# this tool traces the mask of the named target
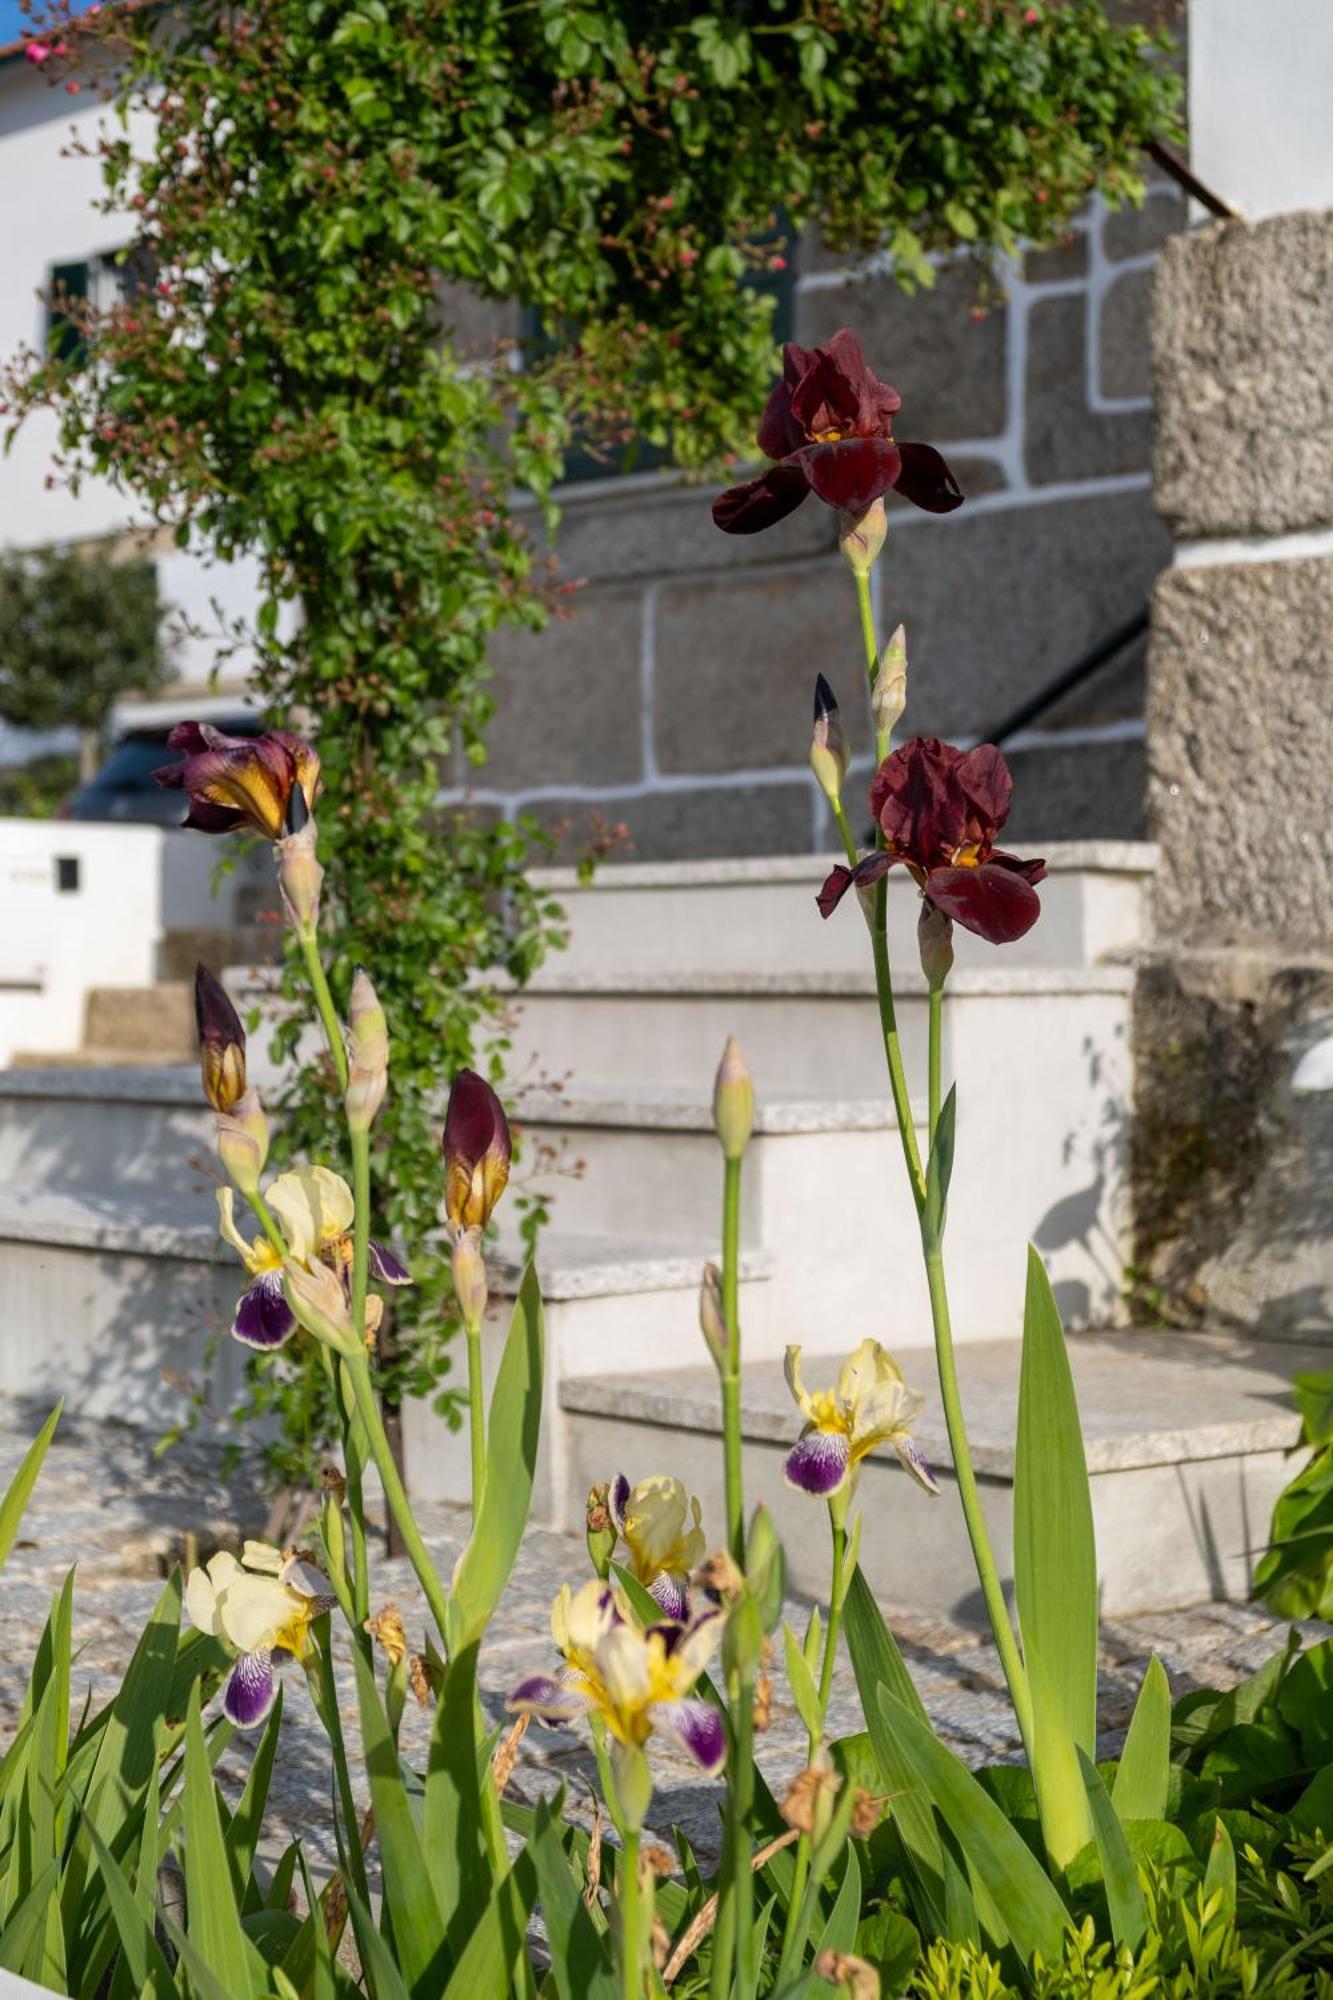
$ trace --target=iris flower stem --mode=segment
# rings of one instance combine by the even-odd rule
[[[262,1193],[257,1189],[247,1197],[253,1212],[260,1225],[269,1244],[277,1253],[282,1260],[287,1257],[287,1245],[269,1208]]]
[[[734,1705],[734,1763],[732,1801],[734,1836],[731,1848],[732,1882],[735,1912],[735,1957],[738,1994],[747,1996],[755,1991],[757,1967],[754,1961],[754,1882],[750,1835],[755,1799],[754,1732],[754,1689],[750,1672],[739,1673]]]
[[[870,571],[866,568],[854,571],[865,654],[868,683],[872,693],[879,666],[879,651],[877,638]]]
[[[480,1325],[465,1324],[467,1356],[470,1427],[471,1487],[472,1515],[474,1527],[480,1515],[486,1476],[486,1443],[481,1331]]]
[[[1021,1734],[1031,1756],[1033,1738],[1031,1703],[1026,1676],[985,1524],[961,1403],[941,1245],[923,1244],[932,1316],[940,1387],[955,1476],[969,1539],[993,1634]]]
[[[928,1035],[928,1125],[929,1145],[933,1149],[940,1110],[941,1096],[941,1049],[943,992],[941,988],[932,988],[929,994]]]
[[[359,1829],[359,1822],[346,1755],[333,1662],[329,1622],[325,1618],[323,1631],[318,1635],[319,1661],[320,1711],[332,1751],[340,1805],[347,1832],[347,1849],[353,1886],[363,1899],[368,1893]]]
[[[845,1522],[830,1506],[832,1545],[830,1594],[819,1685],[819,1731],[808,1735],[807,1762],[812,1763],[819,1749],[826,1719],[841,1625],[842,1603],[845,1593],[845,1561],[848,1541]],[[812,1840],[809,1833],[800,1834],[794,1858],[794,1871],[776,1987],[780,1992],[794,1977],[806,1940],[800,1922],[810,1864]]]
[[[352,1383],[357,1409],[365,1429],[372,1456],[384,1488],[386,1503],[395,1518],[412,1566],[426,1598],[442,1642],[446,1645],[446,1593],[427,1551],[410,1506],[382,1422],[365,1353],[347,1356],[347,1371]]]
[[[1032,1723],[1030,1693],[983,1516],[961,1405],[941,1241],[922,1236],[942,1403],[964,1518],[995,1641],[1021,1733],[1030,1753]],[[898,1038],[887,939],[887,878],[881,878],[875,889],[874,917],[871,929],[878,999],[892,1094],[918,1216],[922,1216],[925,1204],[925,1185]],[[878,668],[878,648],[869,574],[855,576],[871,688]],[[932,995],[928,1090],[929,1129],[932,1139],[938,1114],[939,1014]]]
[[[840,799],[830,800],[831,809],[843,846],[849,867],[855,868],[858,858],[855,842]]]
[[[641,1836],[639,1829],[626,1827],[621,1835],[624,1843],[617,1873],[617,1885],[622,1927],[622,1993],[625,2000],[644,2000],[644,1961],[647,1932],[645,1921],[645,1905],[639,1867]]]
[[[741,1344],[739,1313],[739,1259],[741,1159],[725,1160],[723,1214],[723,1309],[728,1341],[726,1366],[721,1375],[724,1453],[725,1497],[728,1544],[733,1560],[744,1569],[745,1551],[740,1388]]]
[[[300,929],[297,933],[300,949],[341,1091],[346,1093],[349,1077],[349,1064],[342,1030],[319,952],[317,934],[312,930]]]
[[[369,1131],[349,1129],[353,1174],[354,1217],[353,1222],[352,1319],[359,1336],[364,1337],[368,1283],[369,1237],[371,1211]],[[345,1427],[344,1450],[356,1567],[355,1588],[359,1620],[369,1616],[370,1594],[367,1547],[364,1523],[363,1465],[359,1445],[349,1420]]]

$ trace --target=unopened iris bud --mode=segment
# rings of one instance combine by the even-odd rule
[[[755,1510],[746,1547],[747,1586],[753,1595],[765,1634],[775,1630],[781,1615],[785,1584],[785,1555],[768,1508],[761,1503]]]
[[[819,1978],[845,1996],[845,2000],[880,2000],[882,1990],[879,1972],[874,1965],[860,1956],[830,1949],[821,1953],[815,1962],[814,1971]]]
[[[389,1050],[386,1018],[365,968],[358,967],[352,985],[348,1014],[349,1078],[345,1099],[345,1108],[350,1130],[360,1132],[368,1131],[382,1104],[387,1088]]]
[[[700,1292],[699,1309],[700,1327],[710,1354],[719,1368],[725,1367],[729,1352],[729,1341],[721,1295],[721,1272],[715,1264],[710,1263],[705,1266]]]
[[[837,700],[827,679],[819,673],[816,683],[814,702],[814,720],[810,758],[813,773],[825,796],[836,809],[840,802],[841,788],[848,764],[848,752]]]
[[[202,1084],[207,1101],[217,1114],[231,1113],[244,1097],[246,1088],[246,1037],[236,1010],[218,979],[202,964],[197,965],[195,984],[195,1008],[200,1050]]]
[[[928,900],[923,899],[918,924],[918,943],[921,967],[931,991],[938,991],[943,987],[954,962],[952,919]]]
[[[505,1113],[492,1087],[472,1070],[464,1069],[455,1077],[450,1093],[442,1141],[445,1169],[445,1205],[448,1222],[457,1231],[485,1228],[508,1180],[513,1145]]]
[[[870,711],[875,721],[875,746],[881,758],[888,756],[889,740],[898,724],[907,705],[907,631],[899,624],[890,635],[888,644],[880,655],[874,685],[870,691]]]
[[[358,1340],[341,1280],[328,1266],[322,1263],[307,1265],[288,1260],[281,1267],[282,1290],[289,1308],[300,1324],[316,1338],[343,1354],[354,1355],[358,1352]]]
[[[472,1332],[479,1332],[484,1318],[488,1297],[487,1277],[479,1229],[461,1230],[455,1238],[452,1254],[452,1273],[455,1295],[461,1315],[467,1328]]]
[[[253,1198],[258,1191],[269,1148],[269,1123],[256,1090],[250,1086],[231,1112],[216,1114],[216,1144],[220,1163],[235,1189],[248,1198]]]
[[[295,788],[291,794],[285,823],[289,829],[277,843],[278,879],[281,898],[288,919],[299,936],[312,936],[318,926],[323,869],[317,858],[316,827],[300,788]]]
[[[727,1161],[739,1161],[743,1156],[752,1133],[754,1113],[754,1090],[751,1078],[734,1035],[728,1038],[716,1076],[713,1101],[714,1126]]]
[[[887,534],[887,518],[884,500],[880,496],[859,516],[844,512],[840,516],[839,547],[854,575],[867,576],[881,551]]]
[[[611,1558],[616,1546],[618,1537],[609,1506],[609,1487],[604,1483],[590,1487],[586,1508],[586,1542],[590,1559],[598,1576],[604,1581],[609,1573]]]

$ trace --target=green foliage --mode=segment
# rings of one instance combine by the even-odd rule
[[[78,783],[78,760],[72,756],[50,755],[33,759],[29,763],[0,770],[0,817],[9,816],[44,819],[53,818]]]
[[[170,664],[159,635],[159,608],[155,566],[144,559],[118,560],[102,551],[47,550],[31,553],[16,551],[0,552],[0,719],[13,726],[42,730],[73,726],[99,737],[117,700],[131,693],[147,695],[160,691],[170,677]]]
[[[456,795],[485,755],[487,639],[503,624],[539,625],[560,591],[542,557],[550,496],[573,432],[609,451],[662,446],[687,470],[747,449],[773,361],[770,296],[742,280],[785,261],[797,226],[866,252],[883,248],[904,284],[931,283],[930,254],[964,248],[982,263],[1024,239],[1048,243],[1095,184],[1113,200],[1140,197],[1139,147],[1174,130],[1179,84],[1152,39],[1111,25],[1096,0],[958,7],[941,0],[832,0],[698,11],[698,2],[387,0],[198,0],[166,35],[155,9],[106,8],[52,38],[111,49],[119,110],[156,106],[147,150],[114,130],[102,154],[109,208],[136,214],[157,282],[101,314],[71,301],[83,355],[22,358],[5,385],[14,420],[54,403],[70,474],[110,473],[189,545],[261,559],[258,689],[277,717],[302,716],[324,759],[330,804],[323,847],[338,997],[358,962],[371,964],[394,1031],[394,1093],[377,1135],[380,1163],[393,1159],[377,1223],[425,1274],[397,1323],[393,1373],[404,1392],[436,1389],[444,1363],[447,1291],[421,1255],[437,1217],[437,1081],[498,1033],[495,992],[476,973],[525,978],[551,940],[553,913],[522,874],[544,837],[534,823],[479,818]],[[337,1428],[324,1375],[277,1362],[254,1402],[284,1419],[286,1477],[308,1474]],[[557,335],[496,356],[470,351],[459,326],[477,297],[524,302]],[[315,1068],[294,1086],[283,1143],[295,1154],[333,1153],[329,1072]],[[299,628],[284,640],[280,611],[294,604]]]
[[[1293,1396],[1302,1419],[1304,1444],[1313,1453],[1275,1502],[1269,1549],[1255,1572],[1253,1594],[1282,1615],[1301,1618],[1333,1618],[1333,1370],[1297,1375],[1293,1382]]]

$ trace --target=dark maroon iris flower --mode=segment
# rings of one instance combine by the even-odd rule
[[[221,834],[247,825],[273,841],[298,830],[313,810],[320,782],[320,761],[313,747],[292,732],[276,729],[254,737],[234,737],[207,724],[191,721],[178,724],[168,736],[168,747],[183,753],[181,762],[159,768],[153,775],[161,787],[185,791],[189,807],[183,826]]]
[[[857,333],[844,327],[822,348],[806,349],[789,342],[784,347],[784,376],[770,396],[757,433],[759,448],[777,464],[762,476],[724,492],[713,502],[713,521],[726,532],[748,534],[770,527],[795,509],[811,491],[830,506],[856,517],[892,489],[925,511],[945,514],[960,505],[964,497],[943,457],[929,445],[894,440],[891,421],[902,405],[898,392],[869,371]]]
[[[840,866],[832,870],[817,899],[822,916],[830,916],[850,886],[863,887],[880,879],[896,863],[906,864],[928,902],[967,929],[993,943],[1012,942],[1027,933],[1041,912],[1034,886],[1046,873],[1043,860],[1022,860],[996,847],[994,841],[1010,810],[1013,783],[1003,756],[994,745],[982,745],[965,752],[934,738],[918,738],[893,751],[880,766],[871,786],[870,806],[884,838],[883,848],[863,858],[854,869]]]

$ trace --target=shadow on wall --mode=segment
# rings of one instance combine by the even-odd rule
[[[1315,1051],[1333,1036],[1333,970],[1326,965],[1284,966],[1265,954],[1236,948],[1221,954],[1187,954],[1143,968],[1136,997],[1138,1095],[1131,1163],[1137,1253],[1146,1297],[1166,1323],[1210,1326],[1270,1336],[1333,1341],[1333,1225],[1327,1192],[1333,1183],[1333,1102]]]

